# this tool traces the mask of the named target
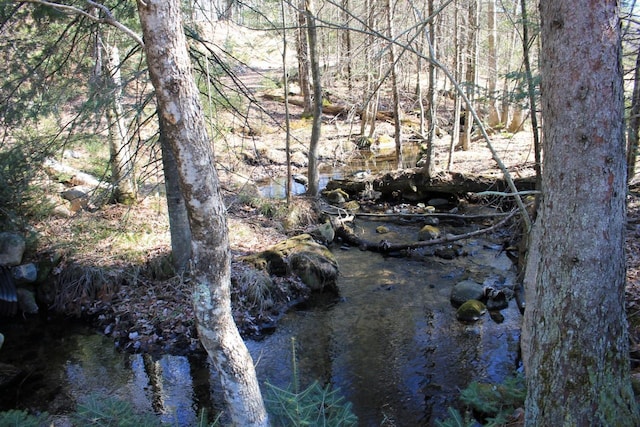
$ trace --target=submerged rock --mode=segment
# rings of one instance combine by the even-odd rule
[[[464,280],[457,283],[452,289],[450,299],[452,304],[457,307],[470,300],[480,300],[484,297],[485,293],[483,285],[471,280]]]
[[[456,318],[461,321],[468,322],[474,322],[480,319],[481,316],[485,314],[487,310],[485,305],[481,302],[477,300],[469,300],[460,306],[456,313]]]

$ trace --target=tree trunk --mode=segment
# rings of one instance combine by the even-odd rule
[[[497,71],[497,53],[496,40],[497,36],[496,21],[496,7],[495,0],[489,0],[487,3],[487,20],[489,36],[488,37],[488,70],[487,83],[489,106],[488,126],[493,127],[497,126],[501,121],[500,115],[497,108],[497,101],[496,92],[498,72]]]
[[[308,39],[308,31],[307,27],[308,23],[307,17],[305,11],[305,0],[300,0],[298,11],[298,27],[296,31],[297,50],[298,62],[298,73],[299,83],[304,101],[303,108],[303,116],[307,117],[311,115],[313,110],[312,93],[312,89],[310,75],[310,65]]]
[[[135,180],[135,160],[129,142],[127,128],[124,118],[122,103],[122,85],[120,69],[121,63],[118,48],[114,45],[107,45],[103,43],[105,51],[104,59],[106,83],[107,88],[112,92],[109,98],[109,104],[106,110],[111,158],[112,182],[114,186],[114,201],[129,205],[137,202],[137,186]]]
[[[623,125],[623,94],[618,10],[615,2],[576,2],[572,0],[541,0],[540,5],[541,20],[541,83],[544,143],[541,208],[534,228],[525,277],[527,301],[522,340],[527,386],[525,426],[640,426],[640,420],[629,377],[629,351],[624,299],[625,295],[625,167]]]
[[[423,173],[428,177],[434,176],[435,171],[434,146],[436,134],[437,114],[436,65],[431,60],[428,65],[428,78],[429,86],[427,94],[428,110],[428,119],[429,127],[427,132],[425,165],[423,167]],[[436,59],[436,46],[434,17],[428,24],[427,33],[427,43],[429,50],[429,56],[432,60]],[[427,4],[428,12],[428,16],[433,16],[434,12],[434,0],[428,0]]]
[[[466,48],[466,93],[467,97],[472,104],[475,99],[475,90],[477,79],[477,69],[476,65],[477,61],[478,20],[478,0],[469,0]],[[466,114],[463,130],[461,137],[460,146],[464,151],[468,151],[471,138],[473,120],[470,114]],[[467,112],[471,106],[466,106]]]
[[[306,0],[305,5],[306,17],[308,28],[309,51],[313,84],[313,119],[311,136],[308,155],[308,187],[307,194],[314,197],[319,194],[318,146],[320,138],[322,113],[322,91],[319,60],[318,59],[317,32],[313,7],[312,0]]]
[[[186,205],[183,195],[180,189],[178,164],[165,135],[165,128],[163,114],[158,113],[159,129],[159,140],[161,147],[167,205],[170,229],[172,256],[172,265],[177,273],[182,273],[187,270],[189,261],[191,258],[191,233]]]
[[[225,211],[222,199],[210,140],[207,135],[198,89],[193,78],[181,16],[180,2],[176,0],[147,0],[138,2],[138,9],[144,37],[147,60],[151,80],[156,91],[158,109],[164,120],[165,137],[176,159],[180,176],[180,186],[185,198],[192,236],[192,280],[194,284],[194,302],[199,338],[220,375],[232,424],[238,426],[267,426],[268,421],[251,357],[233,321],[230,300],[230,253]]]
[[[391,0],[386,0],[386,14],[389,40],[391,40],[389,48],[389,57],[391,69],[391,77],[393,104],[394,116],[394,134],[396,158],[396,165],[397,169],[402,169],[403,165],[402,150],[402,136],[400,100],[398,82],[398,76],[396,60],[396,51],[395,47],[393,19],[393,9],[391,4]]]
[[[640,48],[637,54],[634,75],[634,84],[631,108],[628,122],[627,133],[627,182],[630,182],[635,175],[636,168],[635,167],[638,153],[640,124]]]

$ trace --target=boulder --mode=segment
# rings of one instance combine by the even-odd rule
[[[323,192],[323,194],[331,204],[341,204],[346,202],[349,198],[349,194],[341,189],[339,188],[337,189]]]
[[[20,234],[12,232],[0,232],[0,266],[15,266],[20,264],[26,248],[26,241]]]
[[[262,252],[240,258],[241,260],[266,271],[270,274],[280,276],[290,273],[297,275],[312,291],[319,291],[328,290],[337,291],[338,264],[332,253],[324,246],[316,242],[311,235],[305,233],[283,241]]]
[[[457,307],[470,300],[481,300],[485,295],[484,286],[481,284],[471,280],[464,280],[457,283],[452,289],[450,299],[452,304]]]

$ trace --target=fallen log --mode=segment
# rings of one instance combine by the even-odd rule
[[[384,239],[379,242],[372,242],[358,237],[350,227],[342,222],[336,230],[336,235],[342,238],[344,242],[352,246],[358,247],[362,250],[366,250],[385,254],[387,253],[420,248],[430,246],[444,244],[460,240],[475,237],[493,231],[503,226],[512,218],[520,212],[517,210],[513,210],[505,217],[495,224],[489,227],[458,235],[448,235],[444,237],[435,239],[410,243],[393,243]]]
[[[390,172],[378,177],[370,177],[366,179],[335,179],[328,182],[325,189],[330,190],[341,189],[351,196],[356,196],[366,190],[380,192],[382,199],[388,199],[414,201],[421,201],[444,194],[459,196],[469,193],[478,193],[490,190],[502,192],[506,192],[509,188],[508,184],[505,179],[497,176],[487,176],[471,175],[453,172],[449,173],[441,173],[433,177],[427,177],[419,167],[395,172]],[[518,190],[535,190],[535,176],[518,178],[514,180]]]

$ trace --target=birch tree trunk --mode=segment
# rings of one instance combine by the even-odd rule
[[[194,301],[199,337],[221,378],[231,422],[235,426],[267,426],[268,422],[252,360],[232,318],[230,299],[230,254],[225,210],[220,191],[217,173],[215,169],[212,146],[205,129],[205,122],[197,88],[194,81],[184,33],[179,0],[147,0],[137,2],[143,32],[149,73],[156,92],[159,112],[164,120],[164,135],[177,161],[181,189],[184,195],[192,234],[192,278],[194,285]]]
[[[542,0],[540,4],[541,20],[541,81],[544,153],[540,212],[534,228],[525,277],[527,301],[522,341],[527,383],[525,426],[640,426],[637,404],[630,384],[629,349],[625,309],[625,166],[623,124],[623,96],[619,16],[615,1]]]

